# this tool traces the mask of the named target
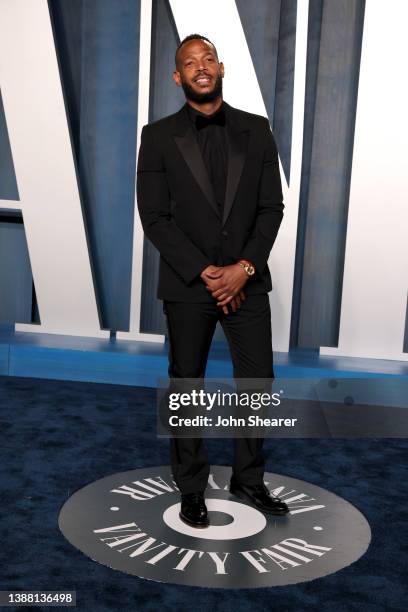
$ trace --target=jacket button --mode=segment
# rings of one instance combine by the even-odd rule
[[[222,233],[223,236],[228,236],[228,232],[225,230],[223,230]]]

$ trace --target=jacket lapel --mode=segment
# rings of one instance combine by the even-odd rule
[[[178,114],[179,135],[174,135],[174,139],[179,149],[197,182],[205,196],[219,218],[220,214],[216,201],[215,196],[208,173],[205,166],[194,131],[189,118],[186,103],[182,108]]]
[[[228,140],[229,144],[228,155],[228,169],[226,189],[223,213],[222,225],[224,225],[227,219],[232,207],[245,161],[248,142],[248,130],[241,129],[232,119],[230,111],[228,114]]]
[[[233,108],[224,101],[226,106],[228,138],[229,144],[227,181],[223,215],[222,219],[217,205],[213,188],[198,145],[194,131],[189,118],[186,103],[177,114],[177,127],[176,132],[173,136],[177,146],[206,198],[223,225],[226,221],[231,210],[246,156],[248,131],[240,126]]]

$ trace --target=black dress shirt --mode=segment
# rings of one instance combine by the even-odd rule
[[[228,159],[228,136],[226,125],[228,119],[224,101],[219,108],[213,115],[208,115],[197,110],[187,103],[188,112],[196,134],[199,147],[208,173],[213,187],[215,196],[222,218],[225,195],[227,177]],[[211,123],[214,118],[215,123]]]

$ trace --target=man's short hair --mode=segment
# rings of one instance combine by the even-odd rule
[[[175,64],[177,68],[177,61],[178,53],[183,44],[191,40],[204,40],[208,42],[213,46],[214,50],[217,59],[218,61],[218,54],[215,45],[206,37],[202,35],[195,33],[196,34],[191,34],[186,37],[181,41],[176,50],[175,55]]]

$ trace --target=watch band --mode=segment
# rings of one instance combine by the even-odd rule
[[[255,268],[252,263],[247,260],[242,259],[237,262],[245,271],[249,277],[253,275],[255,272]]]

